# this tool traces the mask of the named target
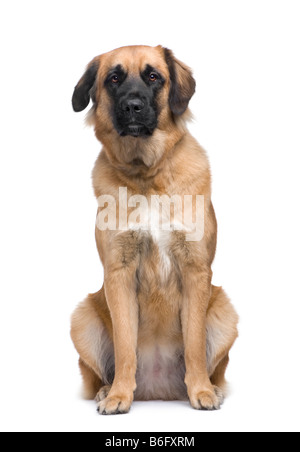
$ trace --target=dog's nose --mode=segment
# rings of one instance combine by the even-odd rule
[[[132,99],[128,99],[124,101],[123,101],[121,106],[123,111],[134,113],[138,113],[142,111],[143,110],[145,106],[144,102],[140,99],[139,98],[136,98]]]

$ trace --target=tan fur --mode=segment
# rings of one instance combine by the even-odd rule
[[[72,338],[80,357],[80,365],[85,387],[85,396],[95,398],[98,392],[99,411],[104,414],[128,412],[133,400],[163,399],[167,400],[188,398],[195,409],[218,409],[223,400],[228,353],[237,336],[237,316],[222,288],[212,286],[211,265],[215,255],[217,226],[211,199],[211,180],[209,164],[205,152],[187,130],[185,120],[189,114],[188,110],[182,117],[173,116],[169,106],[170,76],[162,47],[153,48],[140,46],[117,49],[92,61],[101,61],[97,76],[96,101],[88,120],[94,125],[97,138],[104,144],[93,172],[93,184],[96,197],[109,194],[118,199],[119,187],[127,187],[129,196],[141,193],[149,199],[152,194],[169,195],[201,194],[205,196],[205,235],[201,242],[187,242],[184,231],[167,232],[154,237],[151,232],[134,229],[123,231],[101,231],[96,227],[97,246],[104,268],[104,287],[96,294],[90,295],[75,311],[72,321]],[[150,138],[120,137],[114,129],[110,114],[110,100],[102,83],[109,69],[120,62],[130,74],[138,74],[148,63],[160,70],[167,80],[159,98],[160,114],[158,127]],[[173,57],[178,80],[183,90],[191,75],[189,68]],[[136,159],[144,163],[136,166],[132,162]],[[110,372],[114,373],[111,381],[106,381]]]

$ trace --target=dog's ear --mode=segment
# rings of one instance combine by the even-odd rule
[[[74,90],[72,101],[73,108],[75,112],[81,112],[88,106],[91,96],[94,103],[95,101],[95,84],[100,62],[98,57],[97,57],[91,61],[87,67],[86,71],[82,77],[79,81]]]
[[[188,107],[190,101],[195,92],[196,88],[196,83],[193,77],[191,69],[183,63],[176,58],[171,50],[164,48],[165,59],[167,63],[169,69],[171,84],[169,98],[169,103],[171,111],[176,115],[181,115],[185,112]]]

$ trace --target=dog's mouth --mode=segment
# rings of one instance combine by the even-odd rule
[[[152,129],[143,124],[130,124],[125,127],[119,132],[120,136],[124,137],[127,136],[131,136],[136,138],[141,137],[148,137],[152,135],[154,131],[154,129]]]

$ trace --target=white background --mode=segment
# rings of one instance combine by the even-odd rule
[[[0,5],[1,79],[1,130],[0,139],[1,229],[0,398],[0,429],[4,431],[187,431],[300,431],[299,350],[300,340],[299,247],[300,63],[300,1],[286,0],[187,1],[165,0],[159,2],[82,0],[22,1],[11,0]],[[87,294],[101,288],[103,275],[94,240],[94,226],[97,206],[92,191],[90,174],[100,148],[92,130],[84,127],[84,113],[75,115],[71,108],[72,92],[86,65],[94,56],[117,47],[132,44],[164,45],[172,49],[178,57],[193,68],[198,89],[190,105],[196,118],[190,129],[209,154],[213,176],[213,197],[219,224],[219,243],[214,269],[214,282],[225,287],[240,315],[240,338],[233,349],[228,376],[233,391],[220,412],[196,412],[186,403],[135,403],[127,416],[99,417],[93,402],[82,401],[79,396],[80,382],[76,353],[69,337],[69,319],[75,307]]]

